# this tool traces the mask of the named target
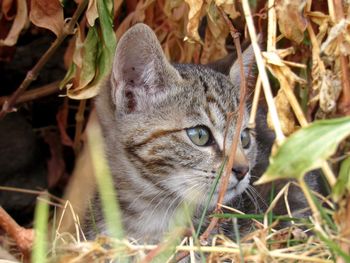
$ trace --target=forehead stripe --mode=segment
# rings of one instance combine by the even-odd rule
[[[134,143],[133,139],[131,139],[129,140],[129,144],[133,147],[140,147],[145,145],[161,137],[167,136],[167,135],[178,132],[184,130],[181,128],[178,129],[163,130],[159,130],[152,133],[146,138],[142,141],[138,143]]]

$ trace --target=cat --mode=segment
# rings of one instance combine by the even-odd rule
[[[135,239],[142,243],[159,243],[168,231],[177,208],[186,202],[195,207],[193,216],[196,224],[205,206],[212,186],[219,173],[219,169],[228,153],[235,132],[241,80],[239,62],[232,62],[228,70],[229,74],[223,74],[205,65],[171,64],[166,58],[156,36],[146,24],[136,24],[123,35],[117,46],[111,74],[103,86],[95,103],[98,117],[105,141],[106,154],[110,167],[122,214],[123,225],[127,236]],[[263,148],[257,141],[256,132],[248,127],[248,107],[244,111],[243,122],[231,176],[224,199],[225,204],[239,203],[243,194],[251,188],[252,172],[257,163],[262,163],[263,170],[268,163],[267,158],[273,137]],[[253,49],[249,47],[243,53],[244,75],[249,79],[254,61]],[[99,232],[107,233],[101,213],[94,217]],[[215,210],[218,191],[217,187],[209,204],[209,211]],[[94,202],[97,211],[101,211],[98,197]],[[258,193],[251,201],[259,206],[255,199],[260,197]],[[228,122],[228,113],[233,113],[233,118]],[[260,152],[265,148],[265,153]]]
[[[128,236],[149,243],[158,243],[167,231],[175,210],[185,201],[195,206],[197,213],[201,213],[220,167],[230,147],[235,130],[239,100],[240,71],[238,62],[232,64],[228,77],[203,65],[169,64],[156,37],[150,28],[143,24],[136,24],[125,33],[118,43],[110,79],[106,82],[96,101],[97,115],[102,128],[106,143],[106,155],[109,162],[123,217],[123,225]],[[252,170],[257,159],[257,145],[254,131],[248,128],[248,108],[244,112],[243,123],[233,168],[224,202],[227,203],[241,195],[248,187]],[[249,48],[243,53],[244,71],[248,75],[254,60],[253,50]],[[208,210],[214,210],[218,194],[216,189]],[[97,221],[97,227],[104,230],[104,221]],[[235,115],[231,121],[227,121],[229,111]]]

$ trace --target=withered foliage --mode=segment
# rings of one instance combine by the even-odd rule
[[[270,126],[281,130],[282,137],[287,136],[315,120],[350,115],[350,85],[349,66],[350,44],[350,6],[348,1],[288,0],[258,0],[249,2],[256,29],[260,35],[260,46],[264,65],[275,78],[271,81],[274,97],[273,107],[277,108],[278,118],[269,113],[268,122]],[[230,19],[232,23],[240,32],[243,39],[254,38],[254,34],[247,28],[246,21],[250,20],[241,4],[249,1],[218,0],[75,0],[77,6],[84,6],[82,14],[75,27],[64,55],[67,74],[60,84],[61,91],[72,99],[85,100],[93,97],[98,93],[101,81],[109,74],[117,41],[127,29],[136,23],[141,22],[148,24],[156,33],[168,59],[173,62],[206,64],[224,57],[230,52],[234,51],[229,27],[219,10],[219,6]],[[270,228],[262,227],[256,236],[249,236],[242,252],[237,244],[228,241],[222,246],[216,249],[212,257],[220,255],[241,259],[242,253],[244,258],[253,262],[258,260],[267,261],[271,259],[308,261],[317,256],[316,262],[328,262],[332,255],[340,262],[346,258],[341,252],[349,253],[350,249],[349,241],[350,207],[349,203],[350,182],[348,170],[343,167],[342,188],[337,193],[336,201],[339,208],[333,215],[337,231],[322,230],[321,221],[315,218],[315,226],[328,234],[333,243],[329,243],[316,239],[306,242],[304,247],[297,245],[290,250],[276,246],[281,250],[269,251]],[[0,20],[0,60],[9,61],[18,40],[23,33],[36,27],[47,29],[48,34],[55,34],[58,40],[62,40],[72,15],[64,8],[68,1],[50,0],[2,0]],[[335,183],[337,164],[333,167],[323,166],[325,173],[330,175],[327,179],[332,187]],[[338,151],[336,160],[343,160],[349,158],[349,146],[344,143]],[[274,234],[281,243],[289,243],[289,232],[278,232]],[[143,250],[132,244],[123,244],[132,252]],[[328,251],[330,244],[338,244],[341,250]],[[266,83],[262,80],[267,101]],[[149,251],[158,247],[150,247],[142,249]],[[180,247],[179,251],[187,251],[185,247]],[[306,252],[314,246],[313,253]],[[342,167],[349,166],[344,160]],[[340,251],[340,256],[333,254]],[[253,250],[260,252],[254,255]],[[74,140],[80,140],[79,136]]]

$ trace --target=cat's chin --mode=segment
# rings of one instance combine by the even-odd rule
[[[223,202],[223,204],[227,204],[232,203],[235,199],[240,197],[240,196],[248,187],[250,180],[250,175],[251,174],[247,175],[245,179],[237,183],[235,183],[229,182],[229,184],[226,191]],[[217,200],[219,193],[220,189],[218,186],[217,192],[216,190],[212,200],[211,205],[216,205]]]
[[[224,197],[223,204],[231,204],[235,199],[240,197],[243,192],[248,188],[250,175],[247,178],[241,181],[237,184],[237,182],[229,182],[229,184],[227,188],[227,190]],[[191,195],[191,203],[196,206],[205,207],[207,204],[210,193],[210,189],[208,189],[207,193],[202,192]],[[217,189],[214,193],[209,204],[209,209],[211,210],[215,208],[216,207],[219,194],[220,185],[218,185]],[[198,198],[194,198],[195,195]]]

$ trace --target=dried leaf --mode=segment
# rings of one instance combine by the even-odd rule
[[[31,0],[31,5],[30,18],[31,22],[35,24],[36,26],[48,29],[54,33],[57,37],[61,32],[63,28],[64,22],[63,9],[59,0]]]
[[[19,36],[19,35],[25,26],[27,22],[28,16],[27,4],[25,0],[17,0],[17,10],[15,18],[11,28],[7,36],[4,40],[0,38],[0,46],[11,46],[15,45]]]
[[[137,5],[135,11],[129,14],[122,22],[117,29],[115,33],[117,39],[121,39],[120,38],[131,26],[137,22],[144,22],[145,15],[146,9],[150,7],[154,0],[147,0],[143,1],[139,1]]]
[[[282,130],[285,135],[289,135],[296,131],[296,122],[295,117],[293,113],[293,111],[287,99],[285,94],[281,88],[278,92],[278,93],[274,99],[278,114]],[[269,112],[267,117],[267,121],[268,125],[272,130],[273,127],[273,123],[271,119],[270,112]]]
[[[226,39],[229,33],[229,30],[226,24],[218,10],[214,4],[209,6],[208,13],[208,24],[206,29],[204,47],[203,45],[203,50],[201,58],[201,63],[206,64],[224,57],[227,53],[226,48]]]
[[[328,55],[339,55],[339,52],[344,55],[349,55],[350,53],[350,36],[348,32],[349,32],[350,26],[350,20],[342,19],[342,20],[337,23],[337,24],[333,26],[328,34],[327,40],[323,42],[321,46],[321,52],[323,52]],[[338,38],[339,34],[343,36],[343,42],[342,44],[341,42],[339,46]]]
[[[306,4],[307,0],[276,0],[275,4],[278,21],[279,28],[281,32],[285,37],[298,43],[302,41],[304,37],[304,32],[307,26],[307,21],[304,16],[304,8]]]
[[[281,49],[273,51],[267,52],[263,52],[262,54],[265,60],[268,67],[273,75],[281,82],[281,79],[287,79],[287,80],[292,87],[294,87],[295,83],[306,84],[306,81],[294,73],[287,64],[288,62],[289,61],[285,61],[280,58],[289,55],[293,52],[293,48],[288,48],[286,49]],[[300,64],[294,63],[294,66],[298,66],[299,67],[304,68],[304,64]]]
[[[187,26],[187,33],[190,39],[192,39],[198,42],[202,42],[198,33],[198,29],[201,17],[202,17],[202,12],[204,9],[204,1],[202,0],[185,0],[185,1],[189,6],[190,10],[189,11],[188,18],[189,20]]]
[[[112,19],[113,7],[110,3],[110,1],[98,1],[97,3],[99,23],[95,23],[95,27],[89,29],[88,35],[84,41],[83,48],[80,52],[83,52],[81,67],[76,62],[81,62],[73,60],[77,70],[74,71],[73,65],[66,76],[62,84],[65,83],[74,82],[67,85],[67,94],[70,98],[77,99],[85,99],[93,97],[98,93],[100,86],[100,81],[104,79],[110,71],[112,64],[116,44],[116,40],[113,28],[113,23]],[[73,72],[75,74],[74,79],[69,79]]]
[[[225,3],[221,6],[224,12],[229,15],[229,16],[232,20],[235,19],[241,15],[239,11],[237,11],[234,4],[231,4]],[[227,1],[225,2],[229,2],[231,1]]]
[[[60,134],[62,144],[68,146],[72,147],[74,143],[67,133],[66,130],[67,130],[68,116],[69,111],[68,106],[68,101],[66,100],[63,105],[63,106],[58,112],[56,116],[56,119]]]
[[[321,58],[318,51],[314,48],[312,51],[312,87],[317,95],[310,100],[310,104],[318,100],[320,108],[316,116],[318,118],[323,118],[336,110],[336,106],[340,93],[342,89],[340,70],[340,65],[335,61],[337,61],[334,54],[326,55]],[[337,41],[333,42],[336,43]]]
[[[72,64],[74,51],[75,51],[75,44],[76,40],[75,36],[69,40],[68,47],[66,49],[63,60],[64,62],[65,67],[68,68]]]
[[[83,53],[84,41],[80,27],[77,27],[77,31],[75,37],[75,44],[73,56],[72,61],[79,67],[77,68],[81,68],[83,63]]]
[[[91,27],[93,27],[95,23],[95,21],[98,17],[97,2],[96,0],[89,0],[89,2],[88,7],[86,12],[86,16],[88,23]]]
[[[267,52],[263,52],[263,57],[265,58],[266,64],[270,71],[279,81],[281,88],[275,98],[275,102],[279,118],[281,123],[281,127],[284,134],[288,135],[292,133],[296,130],[296,123],[294,114],[284,91],[284,89],[294,91],[295,83],[306,84],[306,81],[297,76],[290,68],[286,63],[288,62],[281,59],[281,57],[285,57],[293,52],[293,48],[288,48],[284,49]],[[268,124],[272,129],[272,122],[269,113],[268,118]],[[294,66],[302,67],[303,65],[294,63]]]
[[[321,76],[321,80],[319,90],[320,107],[324,113],[329,113],[333,112],[336,108],[336,103],[339,97],[342,87],[341,81],[338,75],[330,70],[326,70],[326,74]]]
[[[214,1],[217,6],[222,6],[220,5],[228,4],[229,5],[234,4],[234,1],[232,0],[216,0]]]
[[[2,3],[1,7],[1,11],[6,20],[12,20],[15,16],[15,14],[11,14],[11,12],[10,12],[12,8],[15,3],[15,1],[13,0],[3,0]]]
[[[318,32],[317,36],[316,37],[318,41],[319,45],[321,43],[324,37],[328,32],[329,26],[331,22],[330,16],[328,15],[323,14],[325,13],[314,11],[316,12],[310,12],[309,11],[308,16],[311,20],[313,22],[319,25]]]

